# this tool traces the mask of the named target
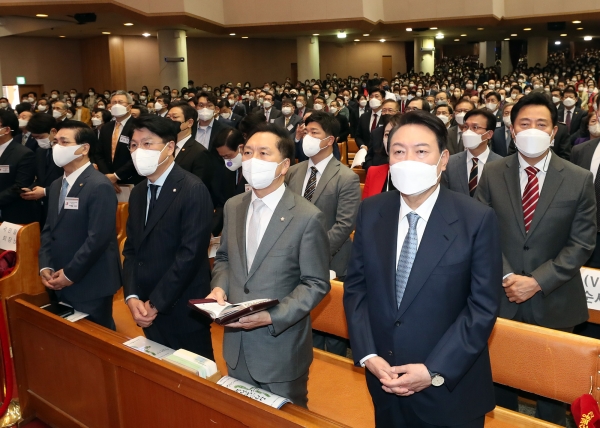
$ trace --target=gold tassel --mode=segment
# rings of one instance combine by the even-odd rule
[[[21,410],[18,401],[12,400],[8,407],[6,414],[0,419],[0,428],[11,427],[15,426],[21,419]]]

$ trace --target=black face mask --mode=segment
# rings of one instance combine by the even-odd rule
[[[319,90],[317,89],[312,89],[311,92],[313,95],[317,95],[319,92]]]

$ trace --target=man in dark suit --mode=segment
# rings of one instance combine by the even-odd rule
[[[89,320],[110,329],[115,329],[112,313],[114,293],[121,287],[121,265],[116,235],[116,220],[117,200],[113,187],[108,179],[94,168],[89,159],[90,149],[96,141],[96,133],[83,122],[69,121],[54,136],[53,157],[56,164],[64,168],[64,177],[56,179],[48,189],[48,217],[41,236],[41,245],[39,253],[39,267],[43,284],[57,295],[57,299],[72,306],[76,310],[89,314]]]
[[[133,164],[129,149],[129,145],[133,130],[132,126],[131,109],[133,102],[130,94],[122,90],[118,90],[111,96],[111,113],[115,120],[103,125],[101,129],[95,155],[92,159],[97,165],[99,171],[105,174],[113,184],[118,194],[120,191],[119,184],[138,184],[142,179],[137,173]]]
[[[381,112],[381,118],[376,128],[371,132],[369,146],[362,168],[366,170],[371,166],[375,166],[384,164],[388,162],[388,157],[384,147],[384,139],[385,127],[388,123],[389,117],[394,115],[399,112],[399,104],[393,100],[385,100],[382,105]]]
[[[533,92],[517,101],[511,113],[512,131],[518,153],[486,166],[477,189],[476,198],[494,209],[499,219],[503,259],[503,296],[500,307],[500,317],[568,332],[588,318],[587,302],[579,269],[591,256],[596,240],[596,205],[592,174],[562,159],[550,150],[550,143],[557,131],[557,112],[549,97],[541,93]],[[563,404],[539,397],[536,417],[565,426],[566,411]],[[497,405],[518,411],[518,392],[510,388],[497,386]]]
[[[193,137],[197,127],[197,120],[198,114],[196,110],[186,103],[181,103],[172,106],[165,117],[177,123],[177,140],[174,153],[175,161],[181,168],[197,176],[209,188],[212,180],[213,170],[213,165],[209,151],[202,145],[197,142]]]
[[[19,135],[15,134],[15,139],[22,142],[23,145],[31,150],[35,153],[38,148],[38,145],[36,140],[27,129],[27,125],[33,114],[30,110],[26,111],[22,111],[18,116],[19,128]]]
[[[485,165],[490,162],[503,158],[489,149],[489,141],[495,130],[496,118],[488,109],[476,109],[468,112],[465,116],[465,120],[463,136],[463,143],[468,150],[450,156],[446,170],[442,174],[441,184],[452,190],[470,196],[474,195],[479,181],[483,172]]]
[[[385,92],[377,88],[370,91],[370,98],[369,103],[371,110],[369,114],[363,114],[358,121],[355,139],[359,149],[364,148],[368,150],[370,142],[370,134],[378,125],[378,123],[381,118],[381,112],[383,100],[385,99]]]
[[[24,188],[30,189],[35,179],[35,154],[21,143],[13,138],[19,129],[17,117],[12,111],[0,110],[0,220],[20,224],[24,224],[39,221],[39,210],[35,201],[22,199],[20,195]]]
[[[36,153],[36,181],[20,196],[26,200],[32,200],[37,201],[40,211],[40,226],[43,229],[48,213],[48,194],[47,190],[54,181],[63,175],[63,168],[56,165],[53,159],[52,149],[51,145],[57,131],[55,127],[56,123],[51,115],[44,113],[36,113],[28,122],[27,129],[36,143],[39,147]]]
[[[355,365],[366,366],[366,380],[374,404],[376,425],[382,427],[483,427],[485,414],[495,408],[491,368],[487,343],[495,322],[498,308],[502,264],[497,221],[493,211],[472,199],[439,186],[439,177],[447,164],[449,155],[446,147],[447,131],[443,123],[428,112],[413,111],[401,116],[400,125],[390,132],[390,171],[394,184],[400,191],[389,191],[365,199],[359,210],[351,257],[344,286],[344,304]],[[423,163],[420,169],[414,163]]]
[[[190,299],[204,296],[210,292],[210,273],[207,250],[209,245],[213,208],[208,190],[201,180],[181,168],[174,162],[173,155],[175,148],[176,133],[170,121],[157,116],[147,115],[134,119],[131,146],[134,163],[140,174],[147,177],[132,190],[129,202],[129,217],[127,223],[127,238],[123,252],[124,260],[124,292],[127,304],[136,323],[142,327],[147,338],[174,349],[182,348],[214,360],[210,334],[210,324],[198,314],[187,306]],[[148,157],[148,152],[153,152],[153,157]]]
[[[297,126],[304,120],[299,116],[294,113],[293,99],[289,98],[282,98],[282,115],[275,119],[274,123],[275,125],[285,129],[289,133],[292,138],[295,136]]]
[[[232,92],[228,96],[228,101],[232,114],[236,115],[240,117],[240,121],[247,113],[246,106],[241,102],[239,100],[236,94]]]
[[[451,155],[463,152],[464,150],[464,146],[462,140],[462,127],[464,123],[464,118],[467,112],[476,108],[471,101],[465,100],[460,100],[455,106],[454,117],[457,124],[449,127],[448,130],[448,142],[447,149]]]
[[[306,113],[311,111],[313,110],[307,107],[307,103],[306,96],[302,94],[301,94],[296,97],[296,105],[295,114],[301,118],[303,118]]]
[[[251,112],[255,111],[254,110],[258,105],[256,98],[256,92],[253,90],[248,93],[248,95],[247,99],[242,102],[244,105],[247,113]]]
[[[510,114],[514,105],[513,103],[506,103],[502,109],[503,117],[503,125],[495,130],[491,142],[491,150],[500,156],[503,157],[516,153],[516,148],[512,138]]]
[[[572,135],[580,129],[581,121],[588,113],[587,110],[584,110],[576,106],[577,102],[579,99],[577,90],[572,86],[567,86],[562,93],[562,102],[558,108],[558,122],[565,124],[567,128],[568,135]]]
[[[500,94],[494,91],[490,91],[485,96],[486,108],[492,112],[496,118],[496,122],[495,127],[498,128],[502,126],[503,122],[502,117],[503,115],[502,110],[500,107],[501,98]]]
[[[275,119],[282,115],[281,111],[277,109],[274,105],[273,96],[269,93],[264,95],[264,100],[262,106],[254,108],[253,112],[261,111],[265,116],[267,123],[274,123]]]

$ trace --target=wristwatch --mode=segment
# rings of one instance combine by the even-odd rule
[[[431,377],[432,385],[432,386],[437,387],[441,386],[444,384],[445,380],[439,373],[434,373],[429,370],[428,371]]]

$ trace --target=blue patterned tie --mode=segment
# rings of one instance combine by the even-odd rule
[[[59,203],[58,212],[60,213],[64,206],[65,201],[67,194],[68,185],[69,185],[66,179],[67,178],[63,178],[61,190],[59,197]]]
[[[417,251],[417,242],[418,240],[416,226],[420,217],[414,211],[406,215],[409,223],[409,229],[403,243],[396,271],[396,293],[397,305],[399,309],[403,297]]]

